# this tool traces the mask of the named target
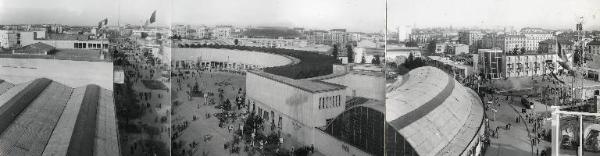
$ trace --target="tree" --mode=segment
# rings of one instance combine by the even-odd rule
[[[195,93],[199,92],[199,86],[197,82],[196,82],[194,86],[193,87],[192,92]]]
[[[520,53],[523,54],[526,52],[525,46],[524,48],[523,46],[520,50]]]
[[[365,56],[362,56],[361,60],[361,64],[365,64],[366,63],[366,59]]]
[[[381,62],[379,56],[380,55],[375,55],[371,63],[374,64],[381,64]]]
[[[411,40],[411,41],[406,42],[405,46],[406,44],[406,47],[417,47],[418,46],[417,42]]]
[[[141,38],[144,39],[149,36],[148,35],[146,32],[142,32],[141,34]]]
[[[414,60],[414,56],[413,53],[409,53],[409,55],[405,63],[404,62],[404,66],[410,69],[412,69]]]
[[[227,100],[224,102],[224,107],[223,107],[225,111],[229,111],[233,108],[231,107],[232,105],[229,99],[225,99]]]
[[[335,59],[338,59],[338,50],[339,52],[338,46],[339,45],[335,44],[333,46],[332,54]]]
[[[250,135],[253,131],[253,129],[256,129],[260,127],[263,123],[263,119],[257,115],[256,116],[254,112],[250,114],[244,123],[244,130],[243,132],[245,136],[250,136]],[[257,132],[259,132],[258,130]]]
[[[431,53],[435,53],[436,45],[436,41],[434,40],[432,40],[428,43],[427,48],[428,52]]]
[[[348,61],[349,63],[353,63],[354,61],[354,54],[352,45],[348,44],[347,46],[346,44],[347,53]]]

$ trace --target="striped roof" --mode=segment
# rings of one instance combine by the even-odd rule
[[[412,70],[399,81],[387,88],[386,101],[386,121],[406,139],[419,155],[459,155],[466,150],[466,148],[474,137],[481,126],[483,119],[483,108],[478,96],[469,89],[466,88],[444,72],[439,69],[427,66]]]
[[[14,85],[4,92],[0,92],[0,155],[119,155],[115,113],[112,92],[95,85],[73,88],[45,78],[41,78],[31,81]]]

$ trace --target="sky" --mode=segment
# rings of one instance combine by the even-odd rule
[[[0,24],[29,24],[50,23],[74,25],[96,25],[101,19],[109,18],[109,25],[126,24],[140,25],[147,19],[153,11],[157,10],[157,21],[154,25],[163,26],[174,24],[257,26],[274,26],[301,27],[315,29],[324,29],[345,28],[349,31],[370,32],[381,32],[385,30],[386,0],[380,0],[50,0],[0,0]],[[516,28],[529,27],[540,27],[554,29],[572,29],[580,16],[584,17],[584,29],[591,29],[600,30],[600,0],[423,0],[387,0],[387,22],[388,30],[406,26],[429,27],[474,27],[495,28],[507,26],[512,26]]]
[[[50,1],[30,0],[0,0],[0,24],[27,24],[50,23],[77,25],[96,25],[101,19],[109,18],[109,25],[116,25],[118,20],[122,24],[142,24],[144,20],[148,18],[153,10],[157,10],[157,25],[180,24],[258,26],[272,26],[301,27],[319,29],[345,28],[349,31],[372,32],[382,32],[385,28],[385,0],[54,0]]]
[[[319,29],[324,29],[345,28],[349,31],[372,32],[382,32],[385,28],[385,0],[278,0],[190,0],[173,0],[174,11],[172,19],[174,23],[187,24],[197,24],[214,25],[223,24],[240,25],[263,26],[276,26],[299,27]]]
[[[388,29],[393,29],[399,27],[411,26],[422,27],[446,27],[450,26],[457,27],[481,27],[492,28],[500,26],[512,26],[516,28],[531,27],[539,27],[551,29],[573,29],[580,16],[584,16],[584,30],[592,28],[596,30],[600,30],[600,1],[596,0],[454,0],[450,1],[446,0],[388,0]]]
[[[172,2],[167,0],[0,0],[0,24],[56,24],[79,25],[86,25],[95,26],[101,20],[105,18],[109,19],[109,25],[126,24],[130,24],[139,25],[143,24],[145,20],[149,19],[153,11],[157,10],[157,16],[155,25],[160,26],[166,26],[170,23]]]

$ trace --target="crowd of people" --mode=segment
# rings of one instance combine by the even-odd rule
[[[114,97],[127,98],[134,98],[136,99],[122,104],[117,104],[118,109],[125,109],[138,108],[142,110],[140,115],[132,119],[135,122],[130,122],[120,123],[120,127],[133,127],[138,130],[129,130],[125,132],[121,132],[121,142],[122,149],[128,149],[123,151],[123,155],[169,155],[169,150],[167,144],[169,138],[162,135],[169,135],[170,127],[165,125],[168,123],[168,113],[160,113],[165,106],[164,102],[169,98],[162,98],[168,94],[168,90],[158,90],[150,88],[143,83],[143,81],[157,81],[162,78],[159,72],[168,68],[160,62],[158,58],[144,51],[142,46],[137,43],[135,38],[123,38],[118,40],[112,49],[113,53],[113,63],[115,67],[123,70],[125,78],[124,85],[130,87],[129,93],[123,93],[119,92],[119,94],[131,94],[133,97],[126,95],[117,95]],[[124,118],[124,116],[133,116],[130,114],[116,114],[120,118]],[[137,107],[124,107],[124,105],[137,105]],[[117,98],[116,101],[122,101]]]

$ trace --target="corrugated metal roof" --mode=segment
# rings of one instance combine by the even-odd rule
[[[116,118],[112,92],[95,85],[90,85],[74,89],[48,79],[43,78],[14,86],[0,96],[0,120],[0,124],[0,128],[5,125],[4,131],[0,130],[0,155],[119,155],[120,151],[118,146]]]
[[[26,109],[22,110],[17,118],[4,130],[0,136],[0,155],[41,155],[60,116],[72,91],[72,88],[66,86],[52,81],[38,96],[28,97],[23,98],[33,98],[33,100]]]

